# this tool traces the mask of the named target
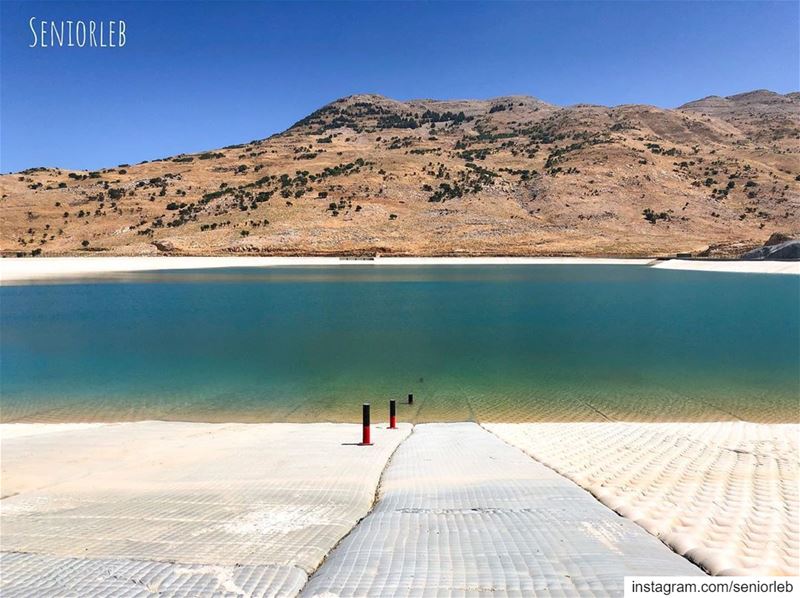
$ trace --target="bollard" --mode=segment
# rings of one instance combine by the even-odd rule
[[[413,394],[409,393],[408,396],[408,403],[409,405],[413,404],[414,398],[413,399]]]
[[[365,402],[362,406],[362,423],[363,427],[362,432],[362,445],[371,445],[370,426],[370,404]]]
[[[390,422],[389,429],[397,429],[396,422],[396,400],[389,400],[389,424]]]

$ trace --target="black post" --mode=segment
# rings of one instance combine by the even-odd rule
[[[365,402],[362,406],[362,445],[371,445],[370,428],[370,404]]]
[[[408,397],[408,403],[409,405],[413,404],[414,400],[413,394],[409,392]]]

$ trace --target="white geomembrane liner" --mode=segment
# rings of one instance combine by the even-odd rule
[[[0,548],[3,552],[0,594],[4,596],[134,596],[146,586],[129,581],[141,578],[144,585],[163,583],[167,595],[217,596],[217,583],[224,580],[229,594],[249,579],[255,586],[254,596],[285,595],[285,587],[297,592],[328,552],[370,509],[382,470],[395,448],[411,432],[409,424],[393,431],[373,425],[374,447],[357,446],[362,426],[351,424],[210,424],[167,422],[136,422],[21,436],[2,438],[2,500],[0,504]]]
[[[615,422],[577,423],[485,424],[486,428],[593,493],[604,504],[642,526],[675,550],[716,575],[799,575],[800,565],[800,426],[793,424],[759,424],[739,421],[696,423],[631,423]]]
[[[227,566],[175,564],[163,562],[109,559],[80,559],[16,553],[4,553],[0,555],[3,578],[0,586],[4,598],[56,597],[63,598],[110,597],[119,598],[134,598],[160,596],[169,596],[175,598],[194,598],[200,596],[228,597],[295,596],[308,578],[303,570],[289,566]]]
[[[650,263],[651,259],[560,257],[421,257],[378,257],[368,260],[353,260],[336,257],[281,257],[247,256],[97,256],[93,257],[48,257],[0,259],[0,284],[42,279],[88,276],[116,273],[196,269],[258,267],[341,266],[360,266],[371,267],[375,265],[401,266],[416,265],[432,266],[443,265],[574,264],[636,265],[643,266]]]
[[[580,488],[473,423],[417,425],[410,438],[399,447],[382,478],[379,500],[371,513],[338,545],[311,579],[301,595],[330,598],[336,596],[621,596],[624,575],[703,575],[702,571],[676,554],[638,526],[609,510]]]

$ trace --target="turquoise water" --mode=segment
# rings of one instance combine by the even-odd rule
[[[800,393],[800,280],[794,276],[682,272],[634,266],[445,266],[417,267],[357,266],[213,270],[130,274],[114,278],[0,287],[0,420],[5,421],[72,421],[150,419],[218,421],[359,421],[361,402],[372,402],[376,421],[381,421],[387,400],[415,393],[415,406],[401,406],[399,417],[407,421],[700,420],[798,421]]]

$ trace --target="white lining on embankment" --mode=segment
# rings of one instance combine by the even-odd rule
[[[525,595],[537,578],[560,584],[566,595],[608,590],[623,567],[638,566],[635,560],[616,558],[617,551],[627,554],[629,541],[669,567],[692,566],[645,540],[646,532],[632,533],[633,520],[678,552],[713,573],[774,574],[797,563],[797,425],[712,422],[694,424],[644,423],[484,424],[422,424],[405,443],[410,427],[394,434],[376,425],[376,448],[366,450],[341,441],[357,437],[359,426],[351,424],[209,424],[166,422],[74,426],[70,424],[1,424],[4,470],[3,531],[3,595],[31,595],[31,590],[55,590],[68,579],[47,572],[69,569],[69,583],[81,586],[91,595],[111,595],[136,583],[163,590],[189,589],[200,594],[229,586],[256,593],[277,590],[290,595],[303,587],[309,573],[316,572],[305,589],[311,596],[336,587],[342,596],[397,583],[397,576],[443,587],[458,582],[466,589],[503,588]],[[319,505],[336,529],[321,530],[297,512]],[[559,560],[580,567],[568,581],[558,579]],[[567,477],[626,518],[618,518],[570,483]],[[229,499],[239,497],[218,510],[222,488]],[[178,533],[171,542],[162,543],[170,529]],[[575,519],[578,510],[589,519]]]
[[[474,423],[417,424],[412,435],[399,446],[382,475],[378,501],[370,513],[341,541],[311,578],[301,594],[307,597],[409,595],[413,596],[474,595],[495,592],[504,596],[529,596],[541,594],[563,596],[620,595],[624,576],[654,574],[703,575],[702,571],[686,561],[631,521],[617,516],[581,488]]]
[[[314,596],[334,588],[337,596],[379,595],[413,581],[415,596],[432,590],[493,588],[512,596],[525,596],[543,584],[567,596],[602,594],[621,587],[622,575],[666,570],[687,575],[703,573],[631,522],[617,516],[578,487],[473,423],[419,425],[410,442],[403,442],[412,428],[390,431],[375,425],[375,447],[352,446],[359,426],[350,424],[210,424],[167,422],[138,422],[69,429],[49,424],[31,424],[25,434],[2,435],[19,424],[1,425],[7,496],[0,504],[3,526],[3,576],[0,589],[5,597],[64,593],[65,586],[82,596],[146,596],[153,591],[214,595],[224,589],[235,595],[290,595],[301,590],[309,573],[316,573],[304,590]],[[380,479],[378,502],[373,495]]]
[[[590,492],[606,506],[644,528],[674,550],[715,575],[794,575],[800,568],[800,548],[797,543],[800,518],[798,443],[800,431],[798,424],[762,424],[744,421],[686,422],[483,423],[484,428]]]
[[[789,274],[800,275],[800,261],[794,261],[784,260],[780,261],[742,260],[690,260],[672,259],[657,262],[651,266],[660,269],[705,271],[716,272],[764,274]]]
[[[325,266],[352,266],[389,265],[404,266],[421,265],[425,266],[446,265],[615,265],[653,266],[657,268],[730,272],[800,274],[800,261],[755,261],[667,260],[654,263],[651,259],[557,257],[381,257],[373,259],[352,259],[333,257],[259,257],[251,256],[229,257],[192,257],[142,256],[138,257],[80,257],[8,258],[0,259],[0,284],[5,283],[133,272],[220,268]]]
[[[286,596],[296,594],[332,547],[365,516],[373,504],[376,485],[390,455],[412,429],[408,423],[393,431],[377,424],[373,429],[374,446],[367,449],[356,445],[361,429],[360,424],[215,424],[147,421],[77,427],[55,424],[0,424],[3,464],[2,537],[0,592],[4,597],[42,595],[149,596],[151,591],[194,596],[229,595]]]

